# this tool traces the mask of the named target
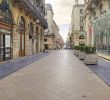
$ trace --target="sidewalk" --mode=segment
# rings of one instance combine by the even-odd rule
[[[102,58],[99,58],[98,63],[98,65],[89,65],[88,67],[96,74],[108,85],[110,86],[110,61],[107,60]]]
[[[5,62],[1,64],[0,65],[0,79],[1,79],[10,74],[19,70],[20,69],[21,69],[26,66],[36,61],[37,61],[42,58],[48,55],[50,53],[40,53],[35,55],[23,57],[21,58],[15,59]]]
[[[0,80],[0,100],[110,100],[110,87],[107,85],[85,65],[75,56],[74,56],[72,51],[66,50],[62,50],[60,51],[55,51],[48,56],[25,67],[20,70],[15,72],[16,73],[11,74],[4,78]]]

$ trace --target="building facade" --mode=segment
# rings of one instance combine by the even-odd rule
[[[44,31],[48,26],[44,16],[45,10],[45,6],[44,8],[45,2],[44,0],[38,0],[40,1],[34,0],[0,0],[0,62],[12,59],[21,57],[35,54],[42,51],[43,49],[43,37]]]
[[[73,8],[71,18],[70,33],[69,31],[70,35],[70,45],[72,49],[74,46],[78,46],[80,44],[84,44],[85,42],[85,41],[84,39],[81,43],[80,40],[80,35],[82,35],[83,34],[84,36],[84,29],[83,18],[82,14],[83,14],[84,5],[82,4],[78,4],[78,3],[74,5]]]
[[[98,53],[103,54],[101,55],[109,56],[110,54],[110,20],[109,22],[110,18],[110,0],[95,0],[97,1],[93,0],[95,1],[91,0],[85,0],[85,11],[84,18],[85,24],[85,28],[87,35],[87,45],[95,45],[97,48]]]
[[[44,37],[44,48],[47,49],[51,50],[55,49],[54,44],[55,44],[54,41],[55,43],[54,38],[55,38],[53,26],[53,19],[54,15],[52,7],[50,4],[45,4],[45,15],[48,25],[48,29],[45,30]]]
[[[60,46],[61,40],[59,43],[59,39],[61,39],[61,36],[59,34],[59,28],[55,21],[54,22],[53,16],[54,18],[54,13],[51,5],[50,4],[46,4],[45,7],[45,15],[48,25],[48,29],[45,30],[44,37],[44,49],[54,50],[61,47]]]

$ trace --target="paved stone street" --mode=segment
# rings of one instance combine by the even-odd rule
[[[73,51],[63,50],[61,51],[55,51],[46,57],[45,57],[38,61],[32,64],[27,66],[20,70],[0,80],[0,100],[110,100],[110,88],[86,66],[81,62],[80,62],[78,58],[73,55]]]

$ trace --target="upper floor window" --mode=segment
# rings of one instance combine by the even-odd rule
[[[83,9],[80,9],[80,14],[83,14]]]
[[[30,28],[29,35],[32,35],[33,33],[33,26],[32,21],[30,24]]]
[[[21,16],[21,18],[19,24],[19,29],[21,30],[25,30],[25,21],[24,17]]]
[[[45,16],[47,16],[47,12],[45,10]]]
[[[45,43],[47,40],[48,39],[44,39]]]
[[[8,24],[12,24],[13,22],[11,12],[8,10],[4,11],[0,10],[0,15],[2,18],[0,20],[1,21]]]

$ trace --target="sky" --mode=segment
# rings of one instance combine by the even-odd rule
[[[60,33],[65,42],[66,42],[67,37],[69,32],[69,28],[71,20],[71,16],[73,5],[75,4],[75,0],[44,0],[47,2],[45,3],[50,3],[52,5],[54,13],[54,19],[56,23],[59,27],[60,29]],[[83,3],[83,0],[79,0],[79,3]]]

